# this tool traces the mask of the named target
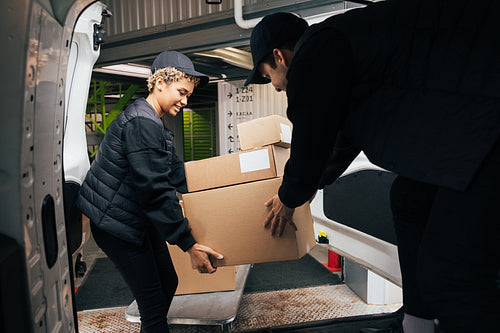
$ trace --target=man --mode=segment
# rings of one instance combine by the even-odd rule
[[[500,142],[500,31],[495,14],[500,12],[500,4],[495,1],[456,1],[413,0],[409,1],[384,1],[332,17],[319,24],[308,27],[303,20],[291,14],[279,13],[266,16],[252,31],[251,44],[254,67],[246,83],[272,83],[277,91],[286,90],[288,101],[287,115],[294,125],[290,158],[278,194],[266,203],[272,211],[265,223],[274,235],[281,235],[295,208],[313,197],[317,189],[333,181],[344,171],[361,149],[374,164],[399,174],[391,195],[397,234],[403,283],[405,318],[403,324],[405,332],[433,332],[432,318],[438,318],[445,332],[491,332],[499,330],[500,294],[496,281],[500,265]]]

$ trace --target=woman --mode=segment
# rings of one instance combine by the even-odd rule
[[[77,203],[84,214],[89,217],[94,238],[98,245],[114,263],[131,290],[137,302],[141,317],[141,330],[148,333],[159,332],[168,332],[167,315],[178,281],[165,241],[178,246],[189,253],[193,267],[203,273],[213,273],[216,269],[210,264],[209,255],[221,259],[222,255],[207,247],[196,243],[191,233],[178,201],[177,192],[187,192],[184,165],[175,154],[172,141],[174,135],[162,124],[162,115],[175,116],[185,106],[196,85],[207,83],[209,77],[196,71],[188,57],[175,51],[165,51],[157,56],[151,68],[152,73],[148,81],[149,96],[140,98],[120,113],[107,130],[94,161],[81,188]]]

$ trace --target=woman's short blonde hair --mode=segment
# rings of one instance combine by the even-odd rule
[[[185,78],[189,81],[193,82],[196,87],[200,83],[200,78],[187,74],[173,67],[167,67],[160,69],[156,70],[155,73],[150,76],[147,80],[148,91],[151,92],[153,89],[157,78],[162,77],[165,82],[168,83],[181,80],[181,79]]]

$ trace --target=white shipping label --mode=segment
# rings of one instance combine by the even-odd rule
[[[240,153],[239,156],[241,173],[243,173],[261,170],[268,169],[270,168],[270,163],[268,151],[267,149],[260,150],[244,153]]]
[[[292,134],[290,126],[286,124],[280,123],[282,138],[281,138],[283,142],[287,143],[291,143]]]

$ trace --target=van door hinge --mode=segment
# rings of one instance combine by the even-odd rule
[[[102,20],[101,24],[94,24],[93,38],[94,46],[94,50],[96,51],[98,50],[100,45],[104,42],[104,32],[105,34],[104,26],[105,18],[110,17],[112,16],[112,12],[107,9],[103,9],[102,14]]]

